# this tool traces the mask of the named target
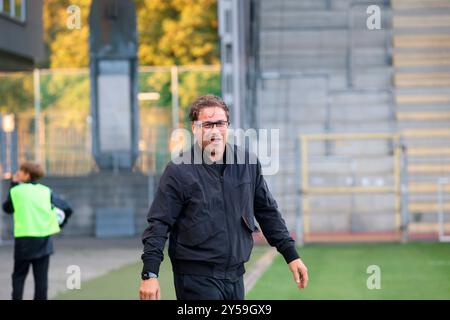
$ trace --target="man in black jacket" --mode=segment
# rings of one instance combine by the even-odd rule
[[[276,247],[287,263],[299,288],[306,288],[308,280],[307,268],[300,259],[296,250],[294,240],[290,237],[284,221],[262,175],[261,166],[254,155],[237,146],[227,143],[227,133],[229,121],[229,113],[226,105],[218,96],[206,95],[196,100],[191,107],[190,114],[192,129],[196,139],[191,149],[173,160],[168,164],[160,180],[158,189],[148,215],[148,228],[144,231],[142,239],[144,246],[142,279],[140,290],[140,299],[160,299],[160,289],[158,279],[159,269],[163,256],[164,246],[170,231],[169,252],[174,274],[174,281],[177,298],[183,300],[240,300],[244,299],[244,287],[243,283],[244,263],[248,261],[253,245],[252,233],[257,229],[254,218],[258,221],[264,235],[270,245]]]

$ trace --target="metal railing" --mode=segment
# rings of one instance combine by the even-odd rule
[[[310,195],[351,194],[390,193],[395,194],[394,207],[396,239],[406,241],[407,237],[408,211],[406,198],[407,196],[406,157],[405,150],[399,134],[390,132],[388,133],[346,133],[304,134],[299,137],[296,146],[299,157],[296,168],[296,176],[298,197],[297,198],[296,233],[299,243],[304,243],[311,234],[310,225],[310,218],[311,211],[309,201]],[[395,147],[392,156],[392,164],[393,170],[391,174],[393,179],[393,185],[368,186],[354,185],[354,179],[350,186],[325,186],[319,187],[310,185],[309,177],[310,179],[309,166],[310,160],[309,143],[314,141],[319,142],[323,142],[328,140],[339,141],[343,140],[352,141],[392,140]],[[345,157],[352,163],[352,155]],[[325,156],[323,158],[328,160],[333,157]]]

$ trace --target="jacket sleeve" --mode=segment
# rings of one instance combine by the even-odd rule
[[[8,192],[8,196],[5,202],[4,202],[2,207],[4,212],[8,214],[13,214],[14,210],[12,200],[10,195]]]
[[[61,197],[52,192],[51,195],[51,203],[53,207],[56,207],[63,211],[65,216],[64,220],[60,226],[60,228],[64,228],[72,214],[73,214],[73,210],[69,203]]]
[[[8,214],[12,214],[14,213],[14,209],[12,200],[11,195],[9,190],[8,195],[8,196],[2,207],[4,212]],[[17,185],[19,184],[16,182],[11,181],[10,189]]]
[[[163,260],[163,252],[167,236],[175,222],[182,209],[184,201],[184,196],[183,192],[184,188],[181,182],[177,164],[169,163],[162,175],[160,179],[159,185],[147,217],[148,225],[142,236],[142,242],[144,246],[144,251],[141,257],[143,262],[143,272],[151,272],[159,275],[160,264]]]
[[[257,165],[256,182],[254,200],[254,210],[256,219],[260,226],[265,237],[270,245],[277,248],[278,252],[282,254],[286,262],[289,263],[299,257],[295,245],[295,241],[290,237],[289,232],[279,210],[276,202],[268,188],[265,180],[263,176],[260,162],[258,161]]]

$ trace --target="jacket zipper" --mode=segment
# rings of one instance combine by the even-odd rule
[[[228,245],[227,260],[226,265],[226,269],[230,268],[229,267],[231,255],[231,232],[229,222],[229,217],[227,213],[226,206],[225,196],[224,185],[224,181],[223,176],[220,176],[220,179],[223,197],[224,209],[225,216],[227,229]]]

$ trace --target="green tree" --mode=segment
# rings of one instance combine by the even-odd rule
[[[177,65],[200,64],[216,64],[220,63],[217,14],[217,0],[136,0],[139,47],[138,56],[140,65]],[[44,5],[44,38],[49,58],[41,65],[53,68],[66,68],[87,67],[89,62],[89,30],[88,19],[91,0],[45,0]],[[66,25],[68,15],[67,8],[73,4],[79,6],[81,15],[81,29],[68,29]]]
[[[217,29],[218,25],[217,18],[217,0],[146,0],[137,2],[137,9],[139,40],[140,44],[139,51],[139,60],[141,65],[176,65],[199,64],[218,64],[220,60],[219,53],[219,42]]]
[[[88,19],[91,0],[46,0],[44,3],[43,17],[44,23],[44,39],[48,54],[48,59],[45,63],[45,66],[53,68],[68,68],[87,67],[89,63],[89,30]],[[81,24],[80,29],[71,29],[67,28],[67,19],[69,15],[67,8],[71,5],[76,5],[80,8]]]
[[[12,112],[15,113],[20,111],[31,110],[33,109],[33,75],[29,73],[13,73],[8,75],[0,75],[0,113],[8,113]]]

